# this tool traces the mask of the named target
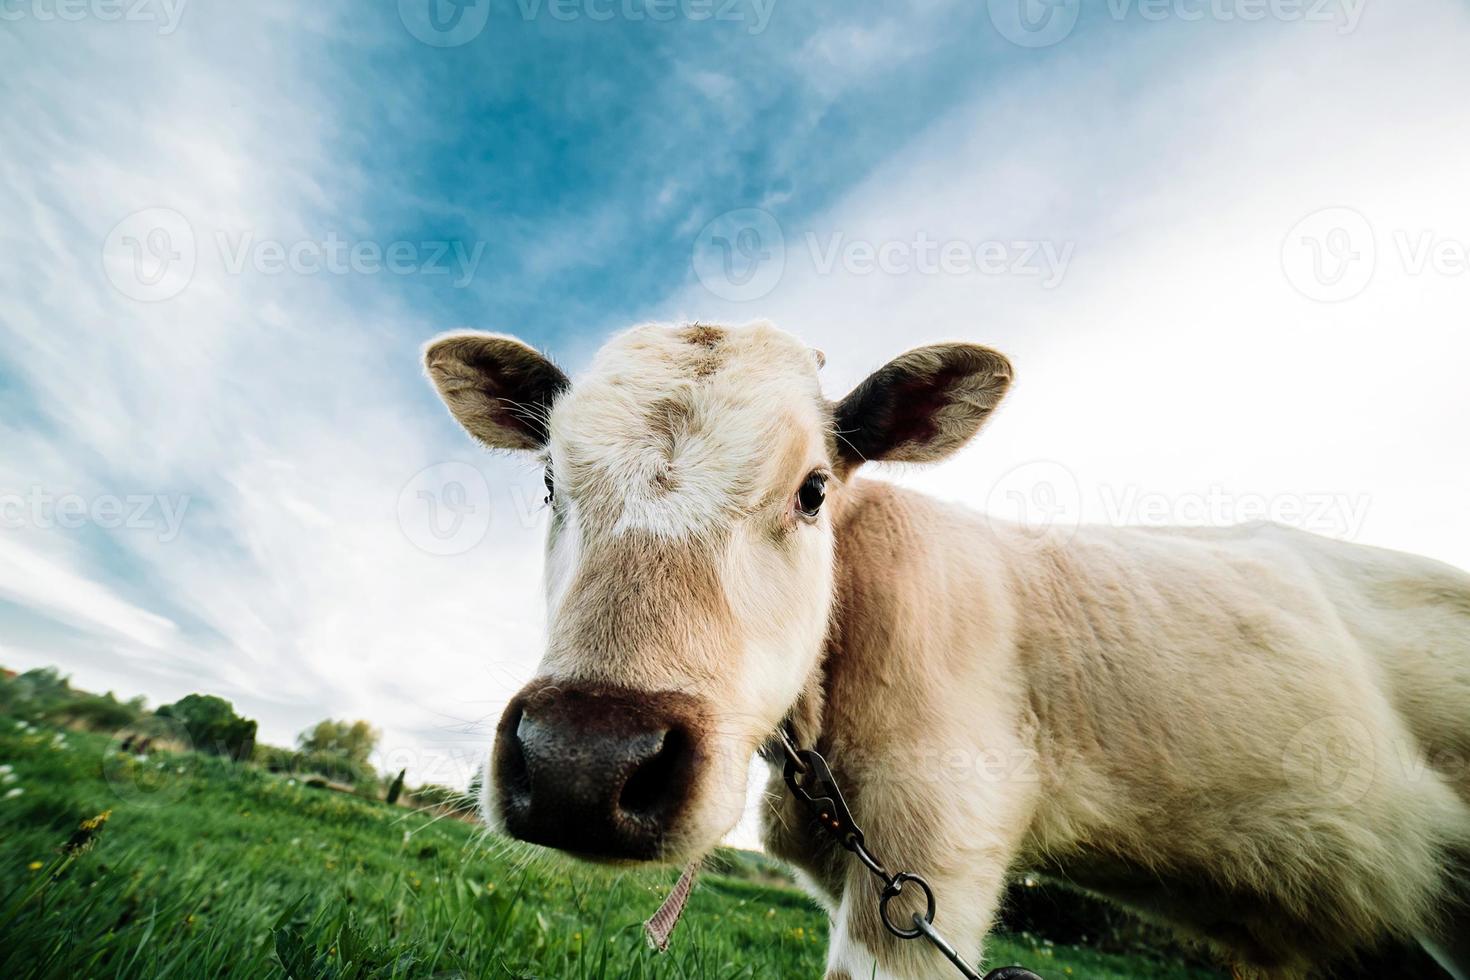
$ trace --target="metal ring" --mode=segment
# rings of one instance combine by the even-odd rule
[[[881,893],[879,907],[881,922],[892,934],[902,939],[917,939],[923,932],[919,929],[901,929],[895,926],[888,916],[888,901],[901,893],[904,882],[913,882],[924,891],[927,907],[923,918],[927,923],[932,923],[936,913],[936,902],[934,893],[928,883],[919,875],[906,872],[901,872],[893,877]]]

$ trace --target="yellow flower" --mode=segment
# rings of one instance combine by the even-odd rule
[[[28,864],[28,869],[33,872],[39,870],[43,867],[43,862],[39,861],[33,861]]]
[[[80,853],[90,848],[103,827],[110,817],[111,813],[110,809],[81,822],[78,828],[62,846],[64,852],[72,855]]]
[[[81,829],[95,831],[109,820],[112,810],[108,809],[97,815],[92,818],[82,821],[81,825]]]

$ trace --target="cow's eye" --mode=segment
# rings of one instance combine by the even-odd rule
[[[799,513],[808,518],[815,518],[824,501],[827,477],[825,473],[814,471],[806,477],[797,492],[796,501],[796,507]]]
[[[544,471],[544,482],[546,489],[546,495],[543,502],[548,506],[552,503],[554,495],[554,481],[552,468],[548,465]]]

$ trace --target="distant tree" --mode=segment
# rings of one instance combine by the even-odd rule
[[[298,744],[303,752],[310,754],[338,755],[356,764],[365,764],[376,746],[381,733],[364,720],[350,722],[325,719],[298,737]]]
[[[0,685],[0,708],[34,717],[44,715],[77,696],[70,686],[69,679],[53,667],[28,670]]]
[[[156,713],[160,717],[172,719],[179,724],[195,749],[239,760],[248,759],[252,755],[257,729],[256,721],[237,716],[230,701],[212,695],[192,694],[172,704],[161,706]]]
[[[396,804],[403,790],[406,774],[406,769],[401,769],[387,791],[386,802],[390,805]]]
[[[297,771],[301,758],[300,753],[294,750],[257,742],[252,751],[251,761],[270,772],[289,773]]]
[[[48,719],[66,724],[79,724],[95,731],[114,731],[133,724],[139,720],[143,713],[134,701],[120,702],[109,692],[103,696],[83,695],[62,703],[47,710],[46,715]]]

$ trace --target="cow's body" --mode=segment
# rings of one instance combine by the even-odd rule
[[[1273,979],[1395,936],[1455,939],[1447,923],[1470,853],[1470,578],[1432,562],[1269,527],[1223,530],[1059,529],[1038,535],[856,475],[867,462],[933,463],[957,452],[991,417],[1014,376],[1008,359],[987,347],[961,342],[922,346],[895,357],[836,402],[821,393],[818,355],[792,336],[763,325],[644,325],[613,338],[577,382],[513,337],[449,334],[426,349],[426,368],[456,418],[485,446],[530,454],[544,465],[550,516],[547,549],[548,638],[537,676],[505,709],[483,794],[486,820],[525,840],[604,859],[682,861],[707,853],[742,815],[748,760],[785,719],[829,757],[873,846],[888,864],[925,876],[941,903],[937,924],[967,956],[977,955],[1008,872],[1042,868],[1210,939]],[[868,873],[848,855],[803,832],[812,824],[777,783],[769,847],[805,870],[834,915],[830,973],[850,979],[947,977],[951,968],[932,949],[884,933]]]
[[[1470,576],[1431,561],[1262,524],[1219,530],[1082,527],[1035,533],[884,484],[854,480],[835,513],[838,581],[831,650],[797,717],[798,733],[828,754],[872,845],[890,865],[924,873],[941,897],[938,925],[963,947],[978,948],[1007,870],[1038,868],[1222,944],[1271,975],[1284,975],[1390,935],[1426,935],[1439,927],[1453,885],[1451,868],[1470,861]],[[805,870],[835,917],[831,970],[841,977],[946,975],[930,950],[885,941],[867,873],[844,853],[799,831],[807,825],[776,784],[767,846]]]

